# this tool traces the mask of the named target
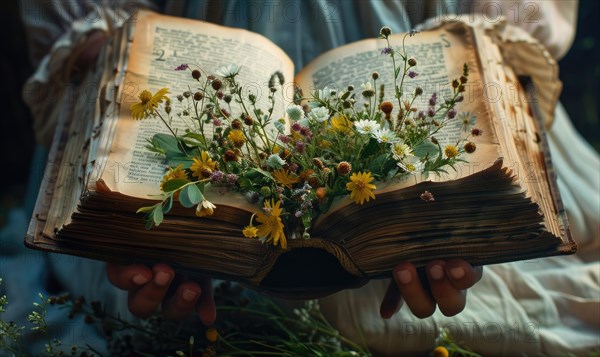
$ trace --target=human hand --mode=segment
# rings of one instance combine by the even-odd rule
[[[470,288],[482,278],[482,267],[473,267],[464,260],[455,259],[447,261],[435,260],[428,263],[425,268],[426,280],[422,281],[414,265],[410,263],[402,263],[396,266],[393,271],[393,278],[388,287],[380,308],[380,313],[383,318],[389,318],[401,308],[405,301],[412,313],[419,318],[429,317],[436,311],[436,304],[445,316],[453,316],[459,313],[464,309],[466,302],[466,289]]]
[[[175,277],[175,272],[171,267],[165,264],[156,264],[151,268],[142,264],[126,265],[121,265],[113,263],[107,263],[107,274],[110,282],[117,287],[128,292],[128,308],[133,315],[142,318],[146,318],[153,314],[162,303],[162,312],[165,318],[175,320],[183,319],[195,310],[204,324],[209,325],[215,322],[216,316],[216,308],[213,296],[211,279],[207,278],[203,279],[197,283],[189,281],[182,282],[171,296],[165,300],[168,291]]]

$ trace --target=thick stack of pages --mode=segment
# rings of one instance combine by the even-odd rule
[[[214,216],[199,218],[176,203],[160,226],[147,231],[137,209],[151,204],[165,170],[163,159],[145,149],[146,140],[165,129],[155,120],[133,121],[128,109],[142,89],[170,87],[173,94],[186,89],[174,67],[182,63],[202,63],[204,68],[213,71],[221,65],[214,58],[228,58],[244,68],[242,83],[263,83],[274,71],[281,71],[290,80],[295,72],[291,60],[266,38],[247,31],[142,12],[109,40],[97,67],[81,88],[97,85],[99,98],[96,102],[83,95],[76,101],[62,103],[62,122],[56,133],[45,178],[26,240],[28,247],[124,263],[139,262],[167,262],[190,277],[200,274],[239,281],[260,290],[289,297],[308,298],[363,284],[371,278],[388,276],[397,263],[407,260],[421,266],[431,259],[463,258],[475,265],[505,262],[575,252],[576,246],[570,236],[542,132],[532,112],[536,109],[513,72],[503,64],[494,36],[459,23],[421,34],[407,48],[419,60],[421,85],[429,93],[458,76],[465,61],[470,67],[470,84],[460,110],[477,114],[477,126],[485,133],[474,140],[478,149],[454,172],[443,175],[412,175],[403,180],[377,184],[376,199],[359,207],[342,198],[314,223],[310,239],[294,238],[289,232],[288,251],[244,237],[240,231],[259,208],[237,193],[213,191],[208,196],[217,206]],[[378,54],[383,43],[374,40],[365,40],[335,49],[317,58],[293,79],[305,90],[352,83],[369,77],[374,69],[385,75],[391,69]],[[442,143],[456,142],[463,126],[458,120],[456,126],[450,125],[437,138]],[[425,202],[419,197],[427,190],[435,196],[434,202]],[[395,35],[394,41],[402,41],[402,35]]]

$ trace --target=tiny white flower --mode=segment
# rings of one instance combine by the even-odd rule
[[[313,109],[307,114],[310,119],[315,121],[321,123],[327,120],[329,116],[329,110],[325,107],[318,107]]]
[[[287,109],[287,113],[291,120],[294,121],[298,121],[304,117],[304,111],[302,107],[303,106],[295,105],[290,105]]]
[[[365,82],[367,83],[362,83],[361,85],[362,91],[371,90],[373,90],[371,82]]]
[[[213,214],[216,207],[214,204],[209,201],[205,199],[202,199],[201,203],[197,205],[196,211],[196,215],[200,217],[209,216]]]
[[[279,133],[284,133],[286,127],[285,122],[278,120],[277,120],[273,122],[273,124]]]
[[[374,120],[373,120],[362,119],[355,122],[355,126],[358,132],[362,134],[373,134],[376,130],[380,128],[380,126],[378,122]]]
[[[272,154],[267,158],[266,162],[267,166],[276,169],[282,168],[285,162],[284,160],[279,157],[280,156],[276,154]]]
[[[237,75],[240,71],[242,67],[232,63],[228,65],[221,67],[215,71],[215,74],[221,77],[228,78],[232,78]]]
[[[393,143],[399,140],[400,140],[395,134],[395,133],[388,128],[378,128],[372,133],[372,137],[374,137],[378,142],[383,143]]]

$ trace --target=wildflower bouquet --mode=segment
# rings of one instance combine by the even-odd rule
[[[350,200],[359,206],[375,200],[378,182],[397,180],[427,172],[445,172],[463,160],[463,154],[475,152],[476,146],[468,137],[481,134],[481,130],[472,127],[475,118],[470,113],[458,114],[456,107],[462,101],[470,70],[465,63],[461,76],[453,80],[442,93],[426,93],[418,84],[417,60],[407,53],[405,41],[418,33],[414,30],[404,36],[401,47],[395,49],[390,43],[391,30],[385,26],[379,33],[385,46],[380,55],[387,56],[393,65],[393,73],[381,73],[386,76],[393,76],[393,87],[389,91],[381,84],[380,75],[376,70],[359,88],[349,85],[343,90],[327,88],[318,89],[305,96],[297,89],[294,102],[285,108],[286,118],[274,116],[274,107],[284,105],[283,90],[286,78],[278,71],[268,80],[269,106],[263,109],[257,105],[256,94],[243,95],[244,84],[236,79],[243,68],[233,64],[222,68],[211,74],[206,73],[198,66],[183,64],[174,69],[190,79],[189,90],[170,97],[169,89],[163,88],[154,93],[144,90],[130,109],[134,119],[154,118],[162,121],[171,134],[155,134],[147,148],[165,156],[169,166],[161,183],[162,201],[152,206],[140,208],[138,212],[146,212],[146,228],[160,224],[176,199],[185,207],[194,208],[198,217],[210,216],[218,207],[207,199],[208,188],[238,191],[259,207],[240,234],[286,249],[288,238],[310,238],[312,222],[337,199]],[[442,146],[436,136],[449,122],[464,122],[464,136],[458,141]],[[433,194],[426,191],[420,196],[426,203],[434,200]]]

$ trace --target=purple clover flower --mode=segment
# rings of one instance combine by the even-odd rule
[[[386,47],[381,50],[381,54],[388,55],[392,54],[393,53],[393,49],[390,47]]]
[[[429,105],[433,107],[434,106],[436,105],[437,101],[437,95],[438,94],[434,93],[431,96],[430,100],[429,98]]]
[[[229,184],[233,184],[237,181],[238,177],[236,174],[230,173],[232,174],[227,174],[227,181]]]
[[[178,66],[175,69],[175,71],[181,71],[185,70],[189,68],[188,64],[182,64]]]
[[[222,171],[221,171],[218,170],[213,172],[210,179],[211,181],[216,183],[220,182],[224,179],[225,175]]]
[[[407,75],[412,79],[416,77],[417,75],[418,77],[418,73],[417,73],[413,71],[409,71]]]
[[[278,137],[279,141],[280,141],[285,144],[289,143],[291,140],[291,138],[290,137],[286,135],[280,134]]]

